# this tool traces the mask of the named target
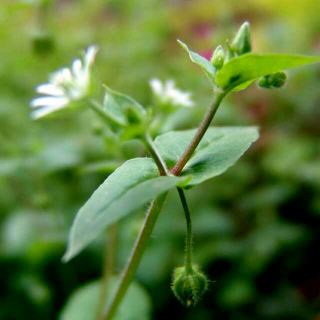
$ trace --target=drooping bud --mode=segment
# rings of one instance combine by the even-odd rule
[[[247,53],[251,51],[251,39],[250,26],[249,22],[244,22],[237,32],[231,45],[232,50],[237,54],[240,55]]]
[[[174,277],[172,287],[172,289],[175,295],[180,302],[187,307],[196,305],[207,289],[208,283],[206,276],[201,272],[199,270],[198,266],[192,265],[192,271],[187,271],[185,267],[179,267],[175,269],[174,273]]]
[[[221,69],[222,65],[223,67],[225,57],[225,53],[223,48],[220,44],[215,50],[212,56],[211,61],[212,65],[217,69]]]
[[[287,78],[287,76],[286,72],[282,71],[274,73],[264,76],[259,79],[258,82],[259,87],[267,89],[280,88],[284,86],[286,82]]]

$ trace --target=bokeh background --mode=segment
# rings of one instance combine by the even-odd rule
[[[134,142],[117,146],[104,132],[102,125],[91,111],[75,113],[60,118],[31,121],[28,106],[36,85],[47,80],[49,73],[70,63],[87,46],[94,43],[100,47],[95,70],[102,81],[114,89],[129,94],[148,107],[152,102],[149,80],[154,77],[175,79],[180,88],[192,92],[196,105],[193,109],[180,110],[173,114],[168,128],[185,129],[196,127],[210,102],[211,93],[210,84],[177,43],[177,37],[187,43],[191,49],[209,57],[215,47],[232,36],[242,22],[251,21],[254,52],[282,52],[320,55],[320,2],[316,0],[232,0],[226,1],[198,0],[85,0],[27,1],[1,0],[0,9],[0,211],[1,238],[0,253],[0,319],[91,319],[84,312],[90,308],[85,297],[77,304],[78,315],[64,313],[72,295],[87,284],[101,277],[105,237],[101,238],[68,264],[60,262],[66,246],[67,234],[75,214],[95,189],[116,167],[129,158],[144,155],[141,146]],[[212,281],[210,289],[196,307],[185,309],[174,297],[170,288],[172,270],[183,263],[185,221],[176,192],[171,193],[137,275],[143,295],[132,302],[128,320],[161,319],[299,320],[320,319],[320,237],[320,106],[320,66],[314,65],[290,71],[288,84],[282,90],[266,91],[252,85],[245,91],[231,94],[221,106],[213,125],[259,125],[261,137],[239,161],[223,175],[187,192],[194,222],[195,259]],[[120,271],[126,261],[144,214],[142,210],[120,222],[116,247],[116,270]],[[135,309],[144,309],[144,317],[135,315]]]

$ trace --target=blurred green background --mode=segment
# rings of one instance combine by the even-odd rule
[[[148,81],[153,77],[175,79],[180,88],[192,92],[196,105],[193,109],[180,110],[173,114],[168,129],[186,129],[196,127],[210,102],[211,85],[176,42],[177,37],[187,43],[191,49],[208,57],[216,46],[232,36],[243,21],[250,20],[252,28],[254,52],[282,52],[320,55],[320,2],[316,0],[246,0],[240,1],[184,0],[83,0],[27,1],[1,0],[0,9],[0,189],[1,231],[0,264],[1,284],[0,319],[90,319],[83,314],[89,306],[78,302],[79,315],[72,317],[63,312],[72,294],[81,287],[101,277],[105,238],[101,238],[68,264],[60,262],[66,246],[67,233],[77,211],[114,168],[126,159],[144,155],[141,146],[135,142],[122,144],[120,151],[112,139],[104,134],[102,125],[90,111],[74,113],[58,119],[31,121],[28,106],[36,85],[47,80],[49,73],[63,66],[68,66],[81,50],[94,43],[100,47],[95,70],[102,81],[114,89],[131,95],[147,107],[153,101]],[[161,319],[291,320],[320,319],[320,262],[318,258],[320,243],[320,107],[320,67],[315,65],[291,71],[287,86],[280,90],[266,91],[253,85],[243,92],[231,94],[221,107],[214,121],[214,125],[259,125],[261,137],[237,164],[223,175],[187,192],[194,222],[195,259],[212,281],[210,289],[196,307],[185,309],[174,297],[170,288],[172,270],[183,263],[185,220],[176,192],[172,191],[158,222],[154,235],[137,274],[137,280],[144,289],[134,299],[128,320]],[[142,211],[121,221],[117,241],[116,270],[120,271],[126,262],[144,214]],[[138,308],[143,309],[144,316],[134,316]]]

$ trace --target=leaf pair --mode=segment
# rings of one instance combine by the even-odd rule
[[[181,45],[188,53],[191,61],[199,65],[211,82],[224,90],[230,90],[236,88],[237,91],[243,90],[255,80],[261,77],[275,72],[309,64],[315,63],[320,61],[320,57],[315,57],[298,55],[282,54],[262,54],[248,53],[231,59],[217,72],[209,61],[198,54],[190,50],[185,44],[179,40],[178,41]]]
[[[221,174],[234,164],[258,137],[258,130],[254,127],[229,127],[225,128],[209,128],[203,139],[182,172],[180,177],[169,176],[159,177],[157,167],[151,158],[138,158],[130,160],[125,163],[109,176],[79,211],[73,223],[69,237],[68,248],[63,260],[68,261],[82,250],[103,231],[106,227],[138,209],[158,195],[166,192],[175,187],[187,184],[187,188],[197,185],[211,178]],[[155,142],[163,159],[169,168],[175,164],[195,134],[195,130],[171,132],[158,137]]]

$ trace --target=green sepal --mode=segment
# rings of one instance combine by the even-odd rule
[[[127,95],[123,94],[111,89],[104,85],[105,91],[103,106],[106,111],[113,117],[116,122],[123,126],[134,124],[142,123],[147,114],[146,111],[141,104],[140,104],[135,100]]]
[[[111,89],[104,85],[105,91],[103,106],[103,111],[109,120],[109,124],[111,129],[119,136],[122,141],[138,138],[143,134],[147,125],[149,118],[146,110],[135,100],[127,95],[117,92]]]

